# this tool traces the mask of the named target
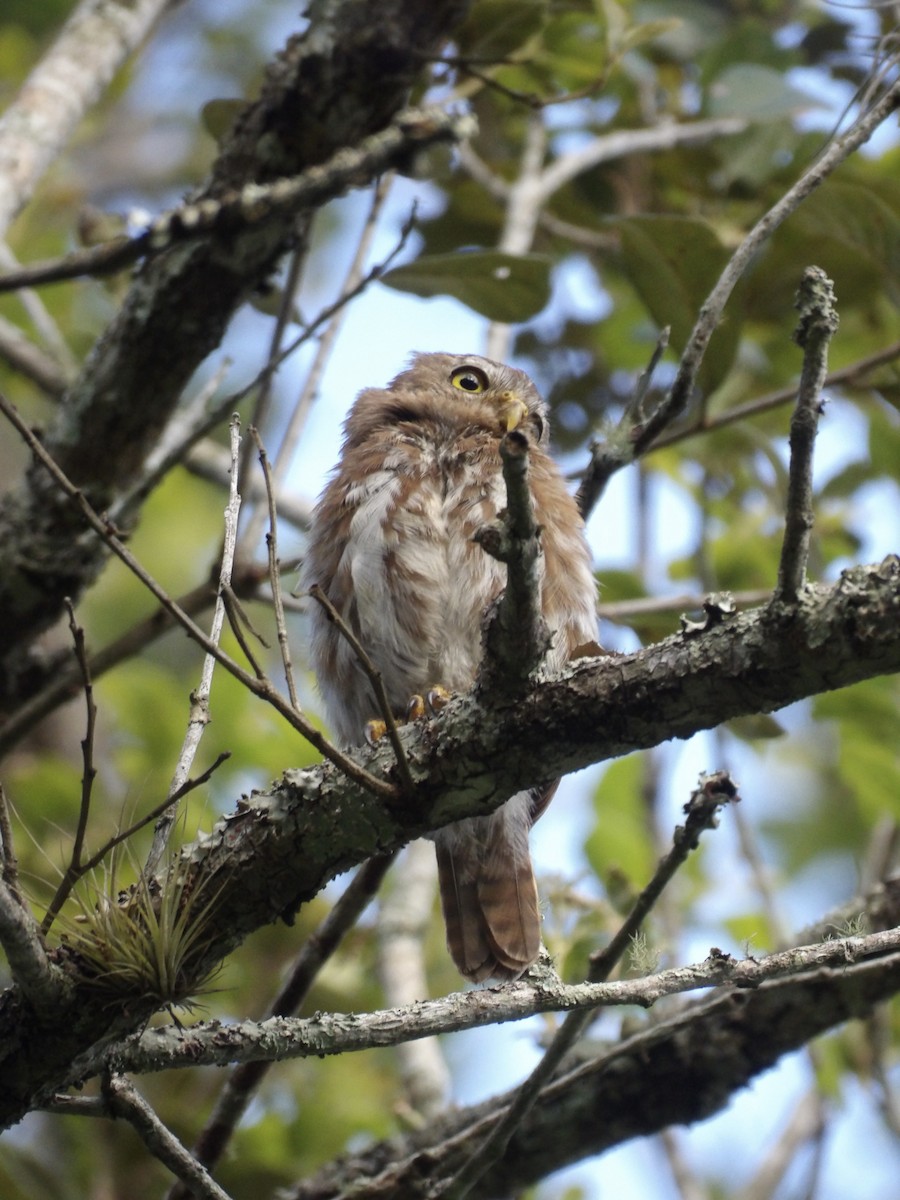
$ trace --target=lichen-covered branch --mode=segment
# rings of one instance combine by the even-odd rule
[[[436,719],[400,730],[417,793],[416,810],[374,793],[332,764],[286,773],[278,786],[244,799],[206,835],[183,853],[184,880],[195,880],[197,911],[211,914],[198,971],[232,951],[248,933],[290,912],[317,893],[330,878],[377,851],[385,851],[461,817],[490,811],[536,777],[560,774],[675,737],[685,737],[739,715],[777,709],[800,698],[900,668],[900,561],[893,555],[880,564],[846,571],[835,585],[806,587],[797,604],[736,615],[702,631],[688,631],[633,654],[579,661],[509,701],[497,695],[488,711],[472,696],[455,697]],[[139,1027],[154,1005],[151,998],[126,995],[104,1007],[87,1001],[84,989],[75,988],[71,1003],[59,1005],[52,1020],[53,1037],[42,1037],[46,1023],[15,989],[0,1000],[0,1068],[6,1085],[0,1098],[0,1121],[7,1124],[77,1079],[103,1048]],[[389,775],[396,768],[390,746],[360,748],[354,755],[364,775]]]

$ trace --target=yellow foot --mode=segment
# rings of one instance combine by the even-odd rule
[[[441,685],[434,685],[425,695],[415,694],[409,698],[403,719],[400,723],[404,724],[439,713],[451,700],[451,693]],[[365,739],[370,745],[374,745],[385,735],[387,728],[385,721],[380,719],[372,719],[366,723],[364,731]]]
[[[439,713],[449,702],[451,698],[451,694],[447,689],[440,685],[435,685],[427,692],[426,699],[429,711],[433,714]]]

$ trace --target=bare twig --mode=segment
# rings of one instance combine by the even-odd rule
[[[687,822],[675,830],[672,849],[660,863],[651,881],[638,897],[627,918],[609,944],[601,951],[591,956],[588,978],[591,983],[604,981],[625,952],[667,884],[697,846],[702,833],[715,825],[719,807],[738,799],[736,788],[726,773],[722,772],[703,777],[685,807]],[[537,1101],[543,1087],[551,1078],[565,1056],[593,1019],[593,1009],[570,1014],[563,1022],[538,1065],[518,1090],[515,1098],[502,1118],[453,1180],[437,1193],[441,1200],[462,1200],[476,1183],[502,1155],[516,1130]]]
[[[703,609],[709,598],[709,594],[698,592],[636,598],[632,600],[601,602],[598,606],[598,615],[603,619],[615,622],[627,622],[634,619],[671,613],[680,614],[686,611]],[[759,605],[771,599],[771,591],[766,588],[731,593],[735,606],[742,607]]]
[[[68,864],[61,881],[46,911],[41,927],[43,933],[47,932],[75,883],[83,873],[82,855],[88,824],[93,784],[97,772],[93,764],[93,749],[97,710],[93,698],[93,686],[85,647],[84,630],[77,624],[72,603],[67,598],[65,605],[69,615],[69,627],[73,638],[75,655],[81,675],[86,707],[86,733],[81,743],[83,763],[79,816]]]
[[[210,439],[206,439],[191,448],[183,460],[184,467],[194,475],[220,487],[229,487],[230,462],[227,450]],[[313,504],[296,493],[276,486],[276,506],[280,520],[288,523],[305,532],[308,528]],[[266,501],[265,484],[251,475],[242,494],[246,503],[258,504]]]
[[[814,524],[812,471],[815,438],[822,406],[822,389],[827,372],[828,347],[838,324],[832,283],[818,267],[809,267],[804,273],[796,304],[802,317],[794,338],[805,351],[797,402],[790,428],[790,463],[784,539],[782,545],[775,599],[787,603],[795,602],[805,583],[811,531]]]
[[[221,1188],[161,1121],[147,1102],[122,1075],[114,1074],[105,1078],[104,1091],[112,1115],[128,1121],[151,1153],[172,1171],[189,1189],[191,1195],[207,1200],[229,1200],[228,1194]]]
[[[78,371],[79,365],[56,321],[38,294],[29,288],[19,290],[18,298],[46,348],[70,379],[74,378]],[[13,271],[19,269],[20,264],[7,242],[0,238],[0,268],[4,271]]]
[[[66,661],[52,662],[47,673],[48,680],[45,686],[9,716],[0,728],[0,757],[44,717],[76,694],[81,676],[79,663]],[[148,617],[137,622],[122,635],[90,657],[91,675],[95,679],[144,648],[177,624],[176,619],[165,607],[160,607]],[[190,617],[203,611],[214,601],[215,592],[211,583],[203,583],[175,601],[176,607]],[[254,567],[250,577],[256,582],[256,571]]]
[[[407,795],[412,795],[415,789],[404,749],[400,740],[398,728],[384,684],[381,672],[377,669],[367,651],[318,584],[312,584],[308,593],[323,609],[353,651],[371,686],[385,727],[385,732],[393,749],[403,788]]]
[[[660,333],[647,366],[639,375],[632,395],[615,429],[605,440],[594,442],[591,447],[591,459],[589,467],[584,473],[576,495],[576,502],[582,516],[586,521],[598,502],[611,478],[623,465],[623,456],[627,459],[634,429],[642,427],[645,421],[644,404],[653,374],[668,346],[670,329],[667,325]]]
[[[225,510],[223,547],[218,589],[209,638],[211,644],[218,648],[225,617],[225,606],[222,592],[231,585],[241,499],[238,490],[238,464],[240,449],[240,419],[235,413],[230,424],[232,479],[228,505]],[[208,650],[204,660],[199,686],[191,695],[191,706],[188,726],[169,790],[170,797],[179,792],[190,773],[204,730],[210,719],[209,704],[213,676],[216,660]],[[171,805],[163,814],[157,823],[145,869],[148,875],[154,874],[162,860],[176,816],[175,808]]]
[[[66,390],[69,380],[55,358],[29,340],[14,323],[0,316],[0,357],[16,370],[34,383],[49,397],[57,400]]]
[[[293,408],[283,437],[276,453],[273,473],[276,490],[282,484],[289,469],[325,368],[348,310],[350,300],[355,298],[386,271],[405,246],[414,228],[415,209],[404,223],[396,243],[386,258],[367,273],[363,274],[363,267],[372,245],[380,216],[390,190],[393,175],[385,175],[375,186],[370,207],[351,262],[335,302],[323,311],[304,334],[308,336],[311,330],[322,327],[324,317],[327,323],[319,339],[315,354],[302,390]]]
[[[539,666],[550,645],[550,634],[541,612],[539,566],[541,557],[540,530],[535,518],[533,500],[528,481],[529,439],[518,430],[511,430],[500,441],[500,455],[507,496],[507,508],[496,521],[477,530],[473,538],[488,554],[507,565],[507,583],[488,624],[482,673],[505,690],[519,688]]]
[[[634,456],[641,455],[686,407],[692,395],[695,379],[710,339],[734,287],[761,246],[816,188],[868,139],[900,104],[900,81],[898,81],[867,111],[863,112],[846,134],[832,142],[822,155],[753,227],[732,256],[702,307],[683,353],[675,379],[669,393],[634,439]]]
[[[273,329],[265,365],[257,377],[258,382],[250,422],[251,427],[259,430],[267,427],[271,403],[272,389],[277,369],[284,360],[281,356],[285,332],[290,321],[308,248],[307,241],[309,218],[301,215],[295,223],[296,244],[290,255],[285,283]],[[241,456],[238,478],[240,491],[245,494],[253,460],[252,443],[248,440]],[[252,514],[242,539],[242,549],[247,548],[250,554],[254,553],[259,530],[255,519],[265,511],[259,506]]]
[[[287,1017],[297,1011],[321,969],[377,891],[393,859],[393,854],[376,855],[361,866],[326,918],[304,945],[286,981],[271,1005],[270,1018]],[[193,1153],[198,1162],[211,1170],[221,1158],[227,1148],[238,1122],[258,1090],[272,1063],[257,1058],[236,1067],[220,1094],[215,1106],[197,1140]],[[166,1200],[187,1200],[187,1192],[182,1184],[174,1184]]]
[[[398,798],[395,786],[370,774],[330,743],[311,722],[293,710],[267,679],[257,679],[244,670],[225,653],[179,607],[131,553],[107,522],[98,515],[80,490],[67,477],[5,396],[0,392],[0,410],[14,426],[58,485],[80,510],[89,525],[112,551],[144,585],[198,644],[218,661],[246,687],[273,707],[318,750],[348,776],[373,793],[391,800]]]
[[[216,200],[206,199],[160,214],[141,235],[128,240],[105,243],[62,258],[40,262],[0,276],[0,292],[88,275],[99,276],[117,272],[131,263],[183,240],[195,239],[212,232],[230,233],[266,220],[318,206],[407,159],[411,151],[444,141],[458,141],[473,135],[476,125],[472,116],[451,114],[435,107],[402,111],[389,126],[361,141],[357,147],[343,147],[326,162],[309,168],[299,175],[265,184],[251,183]]]
[[[280,567],[277,544],[277,517],[273,479],[267,455],[257,428],[252,427],[250,432],[257,448],[266,488],[269,518],[269,530],[266,537],[268,553],[269,577],[272,593],[278,641],[281,655],[285,678],[292,707],[296,710],[301,711],[294,677],[290,646],[285,619],[284,605],[280,580]]]
[[[234,403],[227,397],[213,404],[213,399],[231,366],[231,360],[225,357],[210,377],[190,400],[176,411],[143,463],[137,478],[118,498],[109,513],[110,519],[117,522],[128,518],[175,465],[184,461],[190,449],[201,439],[205,437],[225,419],[226,415],[234,411]],[[229,452],[222,447],[227,460]]]
[[[596,468],[607,477],[662,442],[661,436],[685,410],[692,396],[695,380],[708,345],[734,287],[764,242],[837,167],[869,139],[882,122],[900,105],[900,84],[899,80],[868,110],[863,113],[845,135],[835,140],[824,153],[753,227],[732,256],[703,305],[684,349],[675,379],[666,397],[642,425],[617,430],[617,436],[607,444],[596,448],[581,485],[587,495],[592,494],[591,474]],[[725,414],[720,423],[729,423],[747,413]],[[666,445],[686,434],[670,434]],[[716,422],[705,421],[698,428],[710,429]]]
[[[742,405],[736,406],[712,417],[702,414],[698,421],[665,433],[655,441],[650,451],[665,448],[696,436],[712,432],[777,408],[797,398],[797,386],[793,385],[760,396]],[[834,388],[844,385],[857,385],[867,373],[900,357],[900,342],[894,342],[882,349],[830,373],[826,376],[823,387]]]

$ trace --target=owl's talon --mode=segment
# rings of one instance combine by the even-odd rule
[[[406,722],[415,721],[427,715],[426,702],[420,694],[414,694],[410,698],[407,704],[405,715]]]
[[[435,715],[441,711],[449,702],[451,698],[451,694],[447,689],[440,685],[435,685],[426,693],[426,703],[431,714]]]
[[[364,729],[365,742],[374,747],[380,739],[384,737],[387,727],[385,721],[377,719],[373,719],[366,722]]]

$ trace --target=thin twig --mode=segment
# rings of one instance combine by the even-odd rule
[[[77,373],[80,366],[56,322],[39,295],[31,289],[26,288],[19,291],[19,298],[33,325],[49,351],[60,365],[60,369],[73,379]],[[20,263],[5,240],[0,239],[0,267],[4,270],[19,270]],[[3,186],[2,173],[0,173],[0,191]]]
[[[42,933],[46,933],[75,884],[83,873],[82,855],[89,818],[93,783],[97,773],[93,763],[93,750],[97,711],[93,698],[93,686],[85,646],[84,631],[76,622],[72,603],[67,597],[65,604],[69,617],[69,628],[73,638],[75,655],[81,675],[86,707],[86,733],[81,742],[83,766],[79,815],[69,861],[60,883],[46,911],[41,926]]]
[[[618,429],[608,445],[598,446],[583,478],[582,489],[590,496],[593,487],[589,477],[596,468],[610,475],[661,444],[661,436],[683,413],[692,398],[695,381],[709,342],[720,321],[724,308],[735,286],[764,243],[819,185],[862,145],[900,104],[900,84],[899,80],[889,89],[878,103],[862,114],[846,134],[832,143],[824,153],[776,203],[752,227],[730,259],[703,305],[684,349],[674,381],[667,395],[643,425],[629,429]],[[734,414],[727,414],[727,423],[738,418]],[[711,428],[715,422],[706,422],[704,428]],[[673,433],[666,445],[677,439]]]
[[[0,878],[7,889],[21,904],[23,901],[19,883],[17,859],[7,797],[2,782],[0,782],[0,868]]]
[[[24,333],[12,322],[0,315],[0,357],[14,369],[31,381],[52,399],[59,399],[67,388],[69,380],[55,358],[28,339]]]
[[[820,268],[810,266],[804,273],[796,304],[801,316],[794,338],[804,350],[803,364],[797,402],[790,426],[790,461],[784,537],[782,545],[775,599],[785,603],[795,602],[805,584],[811,532],[814,523],[812,475],[815,437],[822,408],[822,389],[827,373],[827,357],[829,345],[838,325],[838,320],[832,283]]]
[[[277,517],[274,484],[268,458],[257,427],[251,427],[250,433],[257,448],[264,479],[268,504],[269,528],[266,539],[267,543],[270,583],[272,594],[278,641],[286,683],[292,707],[300,712],[300,706],[295,682],[280,579],[280,568],[277,543]]]
[[[369,681],[385,726],[385,731],[393,749],[403,788],[408,796],[415,792],[415,784],[411,775],[405,751],[400,740],[399,731],[384,684],[382,674],[375,666],[367,651],[318,584],[312,584],[308,593],[323,609],[354,653]]]
[[[104,1082],[104,1091],[112,1114],[128,1121],[154,1157],[160,1161],[189,1188],[190,1194],[203,1200],[230,1200],[228,1194],[221,1188],[161,1121],[147,1102],[122,1075],[113,1074],[107,1076]]]
[[[311,934],[302,948],[284,984],[272,1003],[269,1014],[271,1018],[292,1016],[303,1003],[320,971],[376,893],[394,857],[392,853],[374,856],[362,865],[317,930]],[[194,1146],[193,1153],[197,1161],[212,1171],[225,1152],[239,1121],[257,1092],[272,1063],[258,1059],[237,1066],[219,1095],[216,1104]],[[181,1183],[172,1186],[166,1200],[187,1200],[188,1194]]]
[[[725,772],[709,776],[701,776],[700,784],[684,807],[687,817],[685,824],[676,828],[672,848],[658,866],[653,878],[638,897],[627,918],[609,944],[601,951],[591,956],[587,980],[593,983],[604,981],[626,951],[667,884],[697,846],[702,833],[715,825],[718,811],[721,805],[738,800],[736,788]],[[563,1058],[594,1018],[595,1010],[587,1010],[568,1014],[538,1065],[518,1090],[515,1098],[501,1119],[454,1179],[436,1193],[442,1200],[462,1200],[477,1182],[503,1154],[510,1140],[536,1102],[544,1085],[550,1080]]]
[[[670,431],[657,438],[648,452],[666,448],[693,437],[713,432],[780,407],[796,398],[798,386],[792,385],[758,397],[742,405],[736,406],[712,417],[705,416],[700,420],[684,427]],[[824,388],[835,388],[845,384],[857,384],[861,376],[900,357],[900,340],[833,372],[829,372],[824,381]]]
[[[0,392],[0,410],[14,426],[44,467],[64,492],[77,506],[90,526],[111,550],[157,599],[190,637],[209,653],[249,690],[270,704],[315,748],[344,773],[370,792],[389,800],[396,800],[399,794],[394,786],[372,775],[329,742],[310,721],[293,710],[267,679],[257,679],[244,670],[207,636],[142,566],[106,521],[99,516],[79,489],[68,478],[6,397]]]
[[[232,480],[228,504],[225,510],[223,547],[218,589],[209,638],[212,644],[218,648],[225,620],[225,608],[222,592],[231,584],[241,499],[237,486],[238,465],[241,438],[239,417],[235,413],[230,424],[230,437],[232,468]],[[204,730],[210,719],[209,706],[212,682],[216,660],[209,651],[205,656],[199,685],[192,694],[189,721],[169,790],[170,797],[179,791],[189,776]],[[145,868],[148,877],[156,872],[164,854],[177,814],[173,805],[164,812],[157,823]]]
[[[645,424],[644,403],[655,371],[669,343],[670,327],[666,326],[661,330],[647,365],[638,377],[631,397],[615,429],[604,441],[596,442],[591,446],[591,459],[589,467],[584,473],[576,495],[576,501],[582,518],[586,521],[601,497],[610,479],[623,466],[623,460],[628,458],[634,430]]]
[[[735,251],[701,309],[682,356],[676,377],[666,399],[652,415],[635,439],[634,450],[637,456],[654,442],[657,436],[679,416],[690,400],[698,371],[707,347],[733,289],[761,246],[775,231],[830,174],[872,136],[875,131],[900,105],[900,80],[867,112],[863,112],[847,133],[833,142],[820,157],[752,228]]]
[[[43,688],[20,706],[0,727],[0,757],[43,718],[77,693],[81,667],[75,662],[53,660],[47,674],[48,680]],[[165,607],[159,607],[149,616],[137,622],[122,635],[90,657],[91,675],[95,679],[143,649],[176,625],[177,621]],[[215,593],[212,583],[206,582],[186,593],[175,602],[176,607],[189,616],[198,615],[214,601]],[[255,586],[257,573],[254,567],[249,574]]]
[[[109,512],[110,519],[115,522],[126,521],[150,493],[175,465],[182,463],[192,447],[218,427],[228,414],[234,411],[234,405],[228,396],[213,403],[215,395],[231,367],[231,359],[225,357],[203,386],[184,405],[179,407],[144,460],[137,478],[117,498]],[[223,452],[227,457],[228,451],[223,447]]]
[[[285,283],[278,308],[265,365],[257,377],[258,385],[249,426],[258,430],[267,427],[274,379],[279,365],[284,361],[280,356],[287,327],[290,322],[303,265],[306,260],[309,219],[301,215],[295,223],[298,241],[290,255]],[[253,459],[252,444],[248,439],[241,456],[238,478],[240,491],[245,494]],[[242,552],[245,547],[253,553],[258,532],[249,534],[245,531],[242,541]],[[248,527],[255,525],[256,512],[253,512]]]
[[[251,647],[249,639],[245,633],[245,629],[256,638],[265,648],[269,648],[256,632],[250,623],[246,611],[231,588],[227,587],[220,592],[231,631],[239,645],[257,679],[263,679],[267,676],[265,669],[258,661]]]
[[[404,223],[394,246],[386,258],[367,273],[363,274],[363,266],[370,251],[394,176],[388,174],[378,181],[373,192],[371,204],[352,259],[335,302],[325,310],[327,323],[320,338],[302,390],[292,411],[274,461],[273,477],[276,491],[283,482],[292,462],[323,373],[349,308],[349,301],[359,296],[370,284],[384,274],[406,245],[415,225],[415,206]],[[321,312],[311,328],[322,326]]]

